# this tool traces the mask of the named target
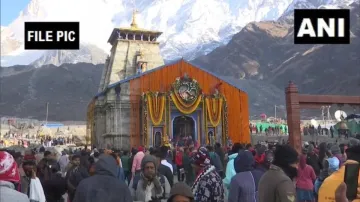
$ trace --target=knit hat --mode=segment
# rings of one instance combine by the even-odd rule
[[[210,164],[210,159],[209,154],[206,148],[204,147],[200,147],[193,155],[191,161],[194,164],[203,167]]]
[[[171,202],[172,200],[175,196],[180,195],[189,198],[191,200],[195,199],[194,198],[194,196],[191,190],[191,187],[190,187],[186,184],[182,182],[178,182],[171,188],[169,200],[168,198],[167,202]]]
[[[274,153],[274,159],[273,164],[282,167],[280,166],[285,166],[298,162],[298,154],[296,150],[292,147],[288,145],[278,145]]]
[[[157,162],[156,158],[152,155],[145,155],[142,160],[141,163],[141,167],[142,171],[144,169],[146,164],[150,162],[154,163],[155,169],[156,171],[157,169],[157,165],[156,161]]]
[[[339,146],[337,145],[332,145],[330,149],[330,150],[333,155],[340,154],[341,154],[341,151]]]
[[[2,151],[0,151],[0,180],[4,181],[13,182],[19,182],[20,180],[20,176],[17,164],[14,159],[12,155],[11,156],[8,152]]]

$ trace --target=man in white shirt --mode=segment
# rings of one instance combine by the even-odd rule
[[[168,162],[166,161],[168,160],[161,160],[161,164],[166,166],[170,168],[170,169],[173,174],[173,169],[172,165]]]
[[[166,159],[162,159],[161,162],[161,164],[166,166],[170,168],[171,172],[174,173],[173,171],[173,167]],[[168,147],[164,146],[163,145],[160,149],[161,153],[168,153]]]

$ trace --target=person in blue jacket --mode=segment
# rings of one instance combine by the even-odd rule
[[[239,143],[235,143],[232,147],[231,151],[229,152],[228,161],[226,168],[225,179],[224,177],[223,181],[225,188],[225,193],[227,198],[227,196],[230,185],[232,177],[236,175],[236,173],[234,165],[234,160],[238,155],[239,151],[243,150],[244,149],[243,145]]]

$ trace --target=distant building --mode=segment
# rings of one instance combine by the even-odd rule
[[[57,128],[62,127],[65,125],[61,123],[47,123],[42,125],[42,126],[49,128]]]

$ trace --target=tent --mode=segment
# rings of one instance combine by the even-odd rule
[[[262,128],[262,132],[266,131],[264,130],[270,127],[274,127],[276,126],[281,127],[283,132],[285,133],[285,130],[287,133],[288,129],[288,126],[284,124],[278,124],[266,122],[258,122],[257,124],[256,122],[256,127],[259,132],[260,132],[260,125]]]
[[[355,119],[351,119],[343,121],[345,122],[350,132],[349,136],[351,136],[355,137],[356,134],[360,134],[360,123],[356,122]],[[335,128],[334,135],[337,136],[338,136],[338,130],[340,127],[341,122],[339,122],[335,125],[334,126],[334,130]]]
[[[360,114],[351,114],[347,116],[345,120],[359,119],[360,119]]]

